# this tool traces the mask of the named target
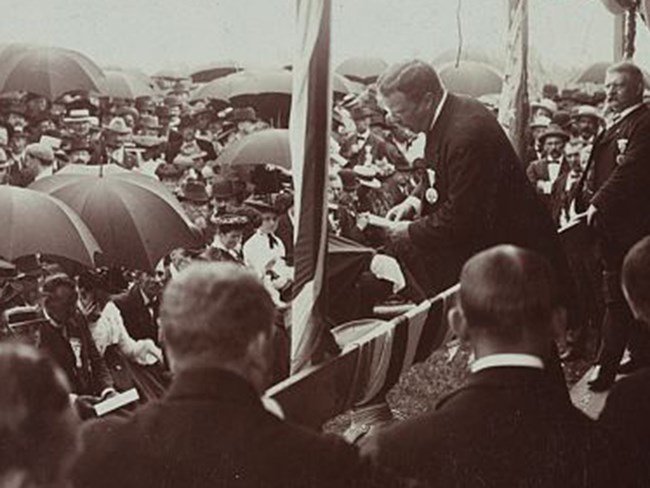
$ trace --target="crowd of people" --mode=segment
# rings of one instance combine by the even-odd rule
[[[77,269],[49,257],[31,256],[12,263],[0,261],[0,306],[3,340],[13,345],[0,347],[0,375],[8,385],[3,414],[1,453],[10,461],[0,465],[0,478],[19,486],[44,486],[68,475],[78,448],[67,440],[76,428],[71,411],[58,397],[69,398],[78,419],[97,417],[96,406],[135,388],[138,400],[84,429],[84,448],[73,475],[78,486],[321,486],[399,486],[431,481],[436,486],[587,486],[632,486],[642,478],[645,442],[629,423],[648,409],[615,392],[600,423],[591,422],[570,404],[557,362],[554,332],[561,329],[564,361],[585,353],[591,336],[601,336],[593,391],[610,390],[618,372],[628,373],[650,365],[650,341],[644,328],[647,240],[632,246],[650,233],[646,190],[650,110],[644,103],[644,75],[631,62],[609,68],[603,97],[563,96],[548,86],[544,97],[531,105],[529,150],[519,158],[492,110],[479,101],[448,92],[431,66],[418,60],[393,65],[361,95],[334,99],[327,192],[329,232],[379,255],[355,280],[352,311],[337,322],[369,316],[380,301],[416,302],[461,282],[460,301],[449,317],[456,334],[469,343],[475,357],[469,383],[428,416],[363,439],[362,451],[282,423],[277,407],[264,407],[259,399],[267,386],[288,375],[288,330],[293,277],[294,204],[290,171],[255,160],[245,169],[222,164],[220,156],[252,134],[274,127],[272,121],[260,120],[254,107],[229,107],[220,102],[190,102],[188,85],[180,83],[158,99],[108,100],[75,93],[54,102],[27,93],[0,101],[0,183],[25,187],[70,165],[113,165],[157,179],[175,194],[202,237],[195,249],[177,249],[158,264],[155,275],[121,268]],[[61,442],[69,442],[41,473],[44,453],[23,446],[22,436],[49,435],[43,419],[61,426]],[[588,239],[562,241],[564,232],[578,223],[588,230]],[[635,443],[619,445],[619,435],[634,435]],[[605,455],[620,460],[614,467],[600,461]],[[619,366],[627,347],[633,359]],[[32,377],[38,392],[23,384]]]

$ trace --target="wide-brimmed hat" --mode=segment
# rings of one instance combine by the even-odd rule
[[[63,120],[66,123],[70,123],[91,122],[95,119],[91,115],[89,109],[80,108],[78,109],[73,109],[69,110],[67,114]]]
[[[596,107],[589,105],[581,105],[577,107],[577,108],[574,114],[574,118],[578,119],[583,117],[592,118],[600,122],[604,119]]]
[[[545,116],[538,116],[534,118],[533,119],[529,124],[530,128],[537,128],[544,127],[544,128],[548,127],[551,123],[551,119]]]
[[[108,131],[118,134],[123,135],[130,134],[132,131],[130,127],[126,124],[125,120],[121,117],[114,117],[105,128]]]
[[[32,330],[37,329],[42,325],[47,323],[47,320],[40,308],[36,306],[17,306],[4,311],[2,315],[4,324],[13,334],[20,335],[27,333]]]
[[[177,192],[177,197],[181,200],[202,204],[206,203],[211,199],[208,193],[204,182],[193,178],[189,178],[182,182]]]
[[[536,101],[531,102],[530,106],[533,110],[537,108],[543,108],[551,112],[553,115],[558,109],[557,103],[552,100],[547,98],[543,98],[543,99]]]
[[[381,186],[381,182],[377,179],[378,171],[371,166],[361,165],[356,165],[353,170],[358,178],[359,184],[368,188],[375,189],[379,189]]]
[[[246,107],[244,108],[238,108],[234,109],[232,113],[231,120],[235,123],[239,122],[248,121],[254,122],[257,121],[257,115],[255,109],[251,107]]]
[[[230,198],[235,195],[233,182],[225,177],[218,176],[213,179],[212,186],[212,194],[213,198]]]
[[[279,213],[275,206],[269,201],[258,196],[254,196],[249,198],[244,201],[244,204],[257,211],[261,213],[272,213],[277,214]]]
[[[226,214],[223,215],[213,214],[210,218],[211,223],[215,225],[219,230],[228,232],[229,231],[242,229],[248,225],[249,221],[247,217],[242,215]]]
[[[355,172],[351,169],[344,169],[339,170],[338,175],[342,181],[343,189],[349,192],[356,191],[359,186],[359,180]]]
[[[558,137],[563,139],[567,142],[570,138],[570,134],[565,131],[559,126],[555,124],[551,124],[540,136],[540,140],[542,143],[548,137]]]

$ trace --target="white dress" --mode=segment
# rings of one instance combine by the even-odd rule
[[[107,348],[112,345],[117,345],[121,352],[127,357],[137,363],[143,365],[151,365],[162,360],[162,352],[151,339],[135,340],[129,335],[125,327],[119,308],[110,300],[105,306],[98,320],[90,325],[92,336],[99,352],[103,357]]]

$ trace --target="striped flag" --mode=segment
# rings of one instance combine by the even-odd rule
[[[324,278],[325,262],[327,251],[327,218],[326,187],[328,175],[331,97],[330,52],[330,26],[331,0],[297,0],[297,50],[294,57],[293,70],[293,90],[290,120],[290,139],[296,208],[295,245],[295,278],[292,304],[291,347],[291,373],[296,373],[311,364],[312,358],[326,330],[323,313],[325,301]]]
[[[513,145],[521,159],[525,156],[527,142],[526,139],[528,120],[528,0],[509,0],[509,23],[506,47],[507,57],[499,109],[499,121],[508,134]]]

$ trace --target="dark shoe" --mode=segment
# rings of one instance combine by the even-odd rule
[[[612,386],[615,381],[615,375],[612,375],[600,373],[597,378],[588,382],[588,386],[591,391],[596,392],[604,392],[609,390]]]
[[[628,375],[642,368],[650,366],[647,364],[634,359],[631,359],[621,364],[618,368],[618,373],[621,374]]]

